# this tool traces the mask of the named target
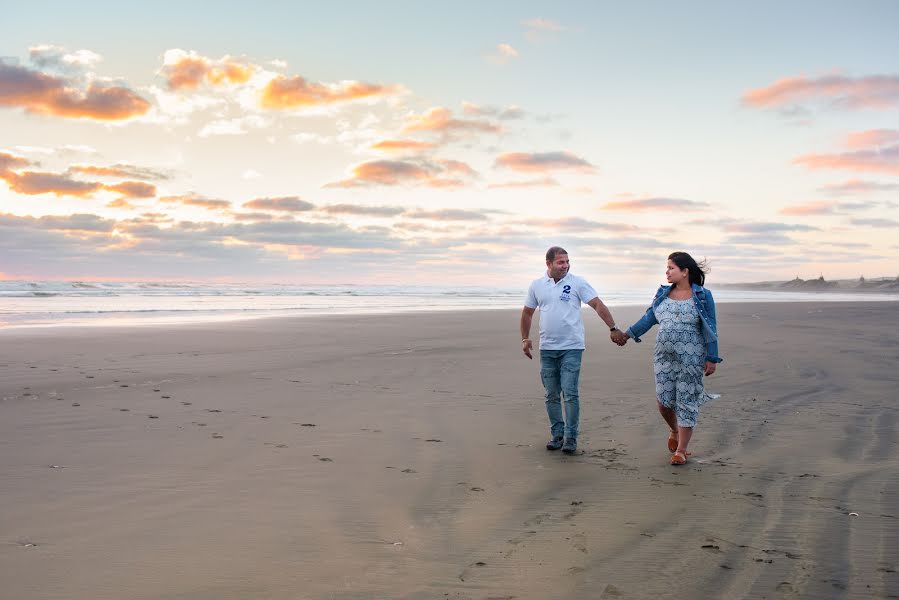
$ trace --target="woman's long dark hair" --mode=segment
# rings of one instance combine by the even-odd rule
[[[685,252],[673,252],[667,257],[679,268],[689,270],[689,282],[703,287],[705,280],[705,274],[710,271],[706,264],[705,260],[699,263],[691,256]]]

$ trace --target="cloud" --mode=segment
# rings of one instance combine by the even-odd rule
[[[654,198],[647,198],[628,200],[615,201],[604,204],[601,208],[602,210],[619,211],[697,211],[705,209],[710,206],[708,203],[683,199],[656,197]]]
[[[876,172],[894,175],[899,175],[899,144],[878,149],[858,150],[858,151],[835,154],[811,154],[798,157],[792,161],[796,164],[801,165],[813,170],[825,169],[848,170],[858,172]]]
[[[732,233],[761,234],[777,232],[799,232],[820,231],[819,228],[803,224],[791,224],[775,222],[731,222],[723,225],[724,230]]]
[[[850,220],[851,224],[856,225],[880,228],[895,228],[899,227],[899,221],[883,218],[855,218]]]
[[[60,71],[67,73],[76,72],[99,63],[103,59],[100,55],[92,51],[84,49],[71,52],[62,47],[51,45],[40,45],[29,48],[29,58],[31,63],[42,69],[48,69]]]
[[[286,212],[301,212],[313,210],[315,207],[312,203],[305,201],[296,196],[283,197],[261,198],[252,200],[243,204],[243,208],[256,210]]]
[[[635,225],[590,220],[579,217],[568,217],[557,219],[531,219],[520,221],[519,223],[527,226],[548,229],[560,232],[570,233],[579,232],[594,232],[598,230],[617,232],[625,232],[632,233],[640,230],[641,228]]]
[[[828,184],[818,189],[823,192],[834,196],[838,196],[878,192],[885,191],[895,191],[899,190],[899,184],[890,184],[852,179],[839,184]]]
[[[519,58],[519,52],[512,46],[506,43],[501,43],[496,46],[494,53],[487,56],[487,59],[491,62],[498,65],[503,65],[514,59]]]
[[[500,125],[483,120],[454,118],[450,109],[443,107],[432,107],[421,115],[412,114],[408,116],[406,124],[403,128],[403,132],[469,132],[498,133],[503,130]]]
[[[487,216],[480,212],[458,209],[443,209],[428,211],[422,210],[408,211],[402,214],[405,217],[415,219],[423,219],[439,221],[480,221],[487,220]]]
[[[121,194],[122,196],[130,198],[150,198],[156,196],[156,187],[145,182],[131,181],[126,181],[112,185],[104,185],[103,189]]]
[[[551,187],[560,185],[558,181],[550,177],[544,177],[542,178],[501,183],[494,183],[487,185],[488,189],[521,189],[539,187]]]
[[[527,113],[518,106],[512,105],[502,108],[491,106],[482,106],[466,101],[462,101],[462,107],[463,113],[467,115],[476,116],[495,117],[501,120],[510,120],[523,118]]]
[[[244,115],[246,116],[229,119],[222,119],[208,123],[202,128],[198,134],[201,137],[207,137],[215,135],[242,135],[247,133],[251,129],[259,129],[269,125],[269,120],[259,115]]]
[[[547,172],[557,170],[572,170],[584,173],[592,173],[596,172],[596,167],[584,159],[579,157],[568,151],[558,151],[554,152],[532,153],[515,152],[502,154],[495,160],[495,166],[507,168],[521,172]]]
[[[446,160],[424,161],[375,160],[362,163],[353,167],[351,177],[343,180],[326,184],[325,188],[349,188],[375,185],[392,186],[408,184],[420,184],[435,188],[461,187],[465,182],[457,178],[446,178],[441,175],[454,175],[473,176],[477,173],[466,164],[459,161]]]
[[[374,99],[397,95],[404,91],[401,86],[375,84],[353,81],[345,81],[329,84],[308,82],[305,78],[299,76],[289,77],[277,75],[263,88],[260,102],[261,106],[268,109],[289,109],[304,108],[370,99]]]
[[[793,216],[828,215],[833,214],[836,207],[835,202],[825,201],[812,201],[806,203],[785,207],[778,211],[780,214]]]
[[[392,139],[380,141],[371,146],[372,149],[390,153],[420,152],[434,148],[436,144],[427,142],[409,139]]]
[[[389,206],[369,206],[349,204],[337,204],[333,205],[323,206],[319,210],[331,214],[339,214],[369,216],[380,217],[389,217],[399,215],[405,211],[403,207]]]
[[[88,84],[85,89],[80,89],[73,80],[0,62],[0,106],[20,107],[30,112],[69,118],[111,121],[124,120],[145,114],[150,108],[150,103],[129,89],[121,86],[100,84],[95,81]]]
[[[166,180],[170,179],[170,175],[157,170],[122,163],[109,166],[79,165],[74,165],[68,169],[69,172],[103,177],[120,178],[128,178],[153,181],[154,180]]]
[[[257,71],[258,67],[242,59],[237,59],[226,55],[219,59],[211,59],[200,55],[194,51],[185,51],[181,49],[170,49],[164,53],[163,66],[160,72],[166,79],[168,88],[172,90],[194,90],[204,83],[214,86],[229,85],[238,85],[248,82],[253,75]]]
[[[742,101],[745,105],[756,108],[776,108],[808,101],[827,101],[833,108],[859,109],[864,108],[887,108],[899,104],[899,76],[889,75],[875,75],[855,78],[841,75],[830,75],[811,79],[803,76],[784,78],[766,87],[749,90],[743,94]]]
[[[247,169],[241,174],[241,178],[245,180],[249,180],[261,178],[262,174],[257,171],[253,169]]]
[[[0,151],[0,178],[3,178],[3,174],[9,171],[17,170],[34,164],[32,161],[10,153]]]
[[[548,19],[540,18],[533,18],[524,21],[520,24],[525,28],[525,36],[531,43],[538,43],[550,37],[557,35],[566,29],[566,28],[557,22]]]
[[[160,198],[161,202],[166,203],[179,204],[185,206],[197,207],[212,210],[225,210],[230,208],[232,204],[228,201],[219,199],[211,199],[203,197],[193,193],[189,193],[182,195],[165,196]]]
[[[883,129],[873,129],[860,132],[855,132],[848,135],[846,143],[849,148],[859,149],[877,147],[883,146],[890,143],[899,142],[899,130]]]
[[[4,179],[12,191],[27,195],[36,195],[50,193],[59,196],[87,197],[102,189],[103,185],[98,182],[86,182],[73,179],[65,174],[28,171],[15,173],[8,171],[0,174],[0,178]]]

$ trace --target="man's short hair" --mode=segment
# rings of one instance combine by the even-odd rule
[[[557,246],[553,246],[548,249],[546,253],[546,262],[553,262],[555,257],[560,254],[568,254],[564,248]]]

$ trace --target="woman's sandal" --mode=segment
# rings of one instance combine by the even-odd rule
[[[667,447],[670,452],[675,452],[678,446],[678,442],[677,431],[670,431],[667,443]]]
[[[689,453],[678,451],[671,457],[670,464],[676,466],[677,466],[686,464],[688,459],[687,457]]]

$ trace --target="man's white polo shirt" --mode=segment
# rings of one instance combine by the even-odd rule
[[[540,308],[540,350],[550,350],[585,349],[585,330],[581,312],[581,304],[586,303],[598,296],[593,287],[582,278],[569,273],[556,283],[548,274],[533,281],[529,288],[525,306],[533,309]]]

